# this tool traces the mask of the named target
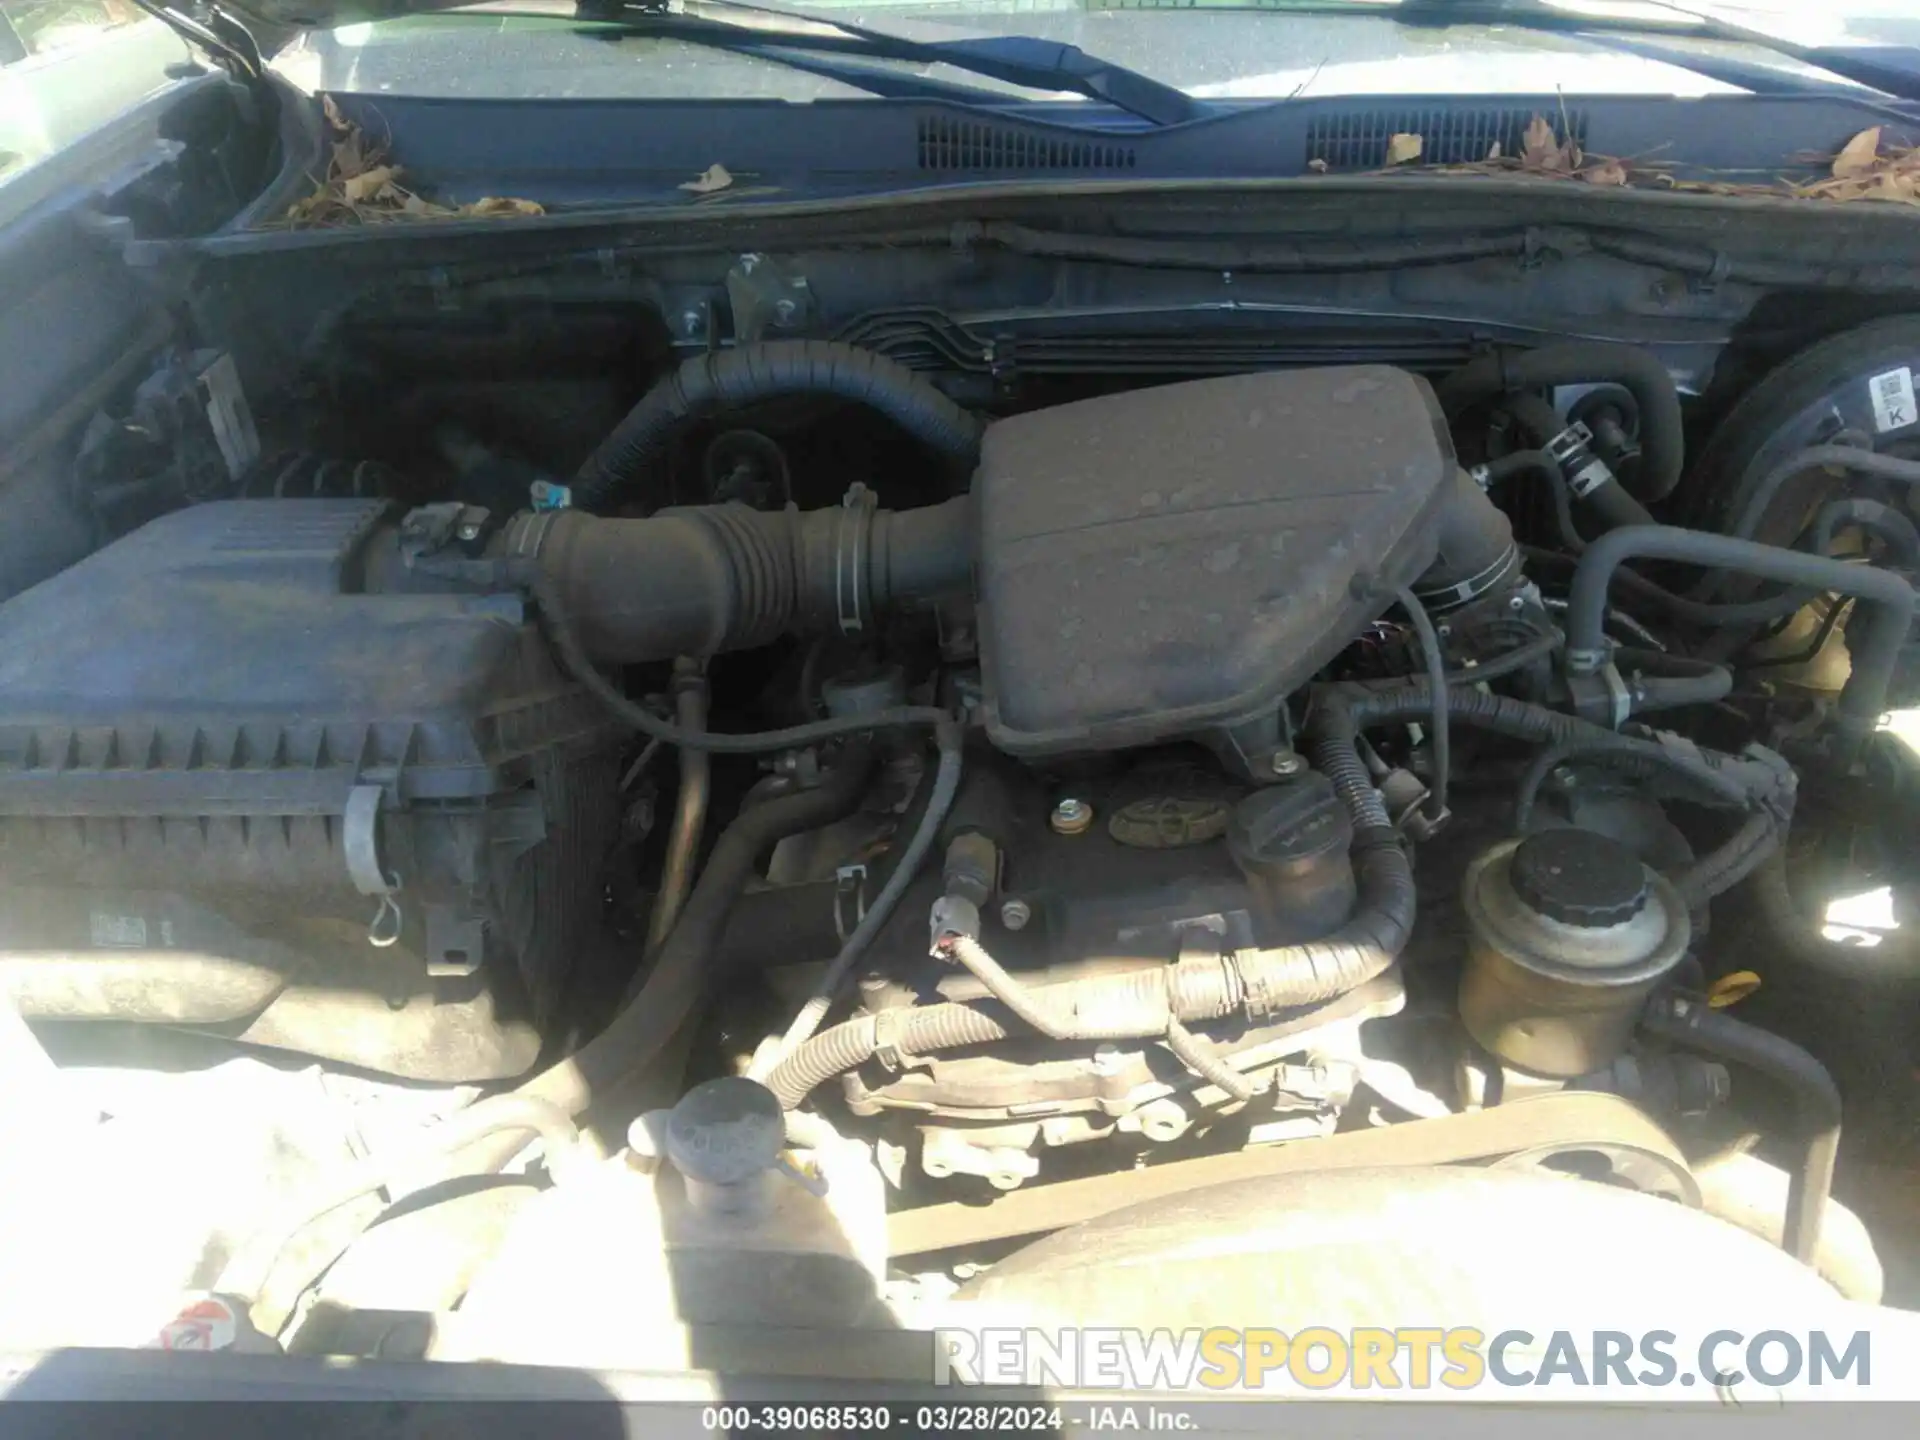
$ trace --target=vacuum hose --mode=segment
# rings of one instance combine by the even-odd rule
[[[1839,724],[1850,739],[1861,740],[1876,727],[1909,629],[1915,603],[1915,591],[1903,578],[1889,571],[1720,535],[1665,526],[1642,526],[1612,531],[1590,544],[1576,568],[1566,611],[1567,663],[1570,674],[1594,674],[1605,666],[1609,653],[1604,629],[1608,592],[1615,571],[1627,560],[1639,557],[1687,562],[1860,597],[1867,611],[1865,633],[1853,647],[1853,671],[1839,699]]]

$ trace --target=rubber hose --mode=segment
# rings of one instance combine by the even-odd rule
[[[1596,518],[1603,529],[1617,529],[1625,526],[1653,524],[1653,518],[1639,501],[1615,477],[1579,496],[1576,502]],[[1567,428],[1566,423],[1550,403],[1537,396],[1523,393],[1507,397],[1502,403],[1531,438],[1535,445],[1544,446]]]
[[[1647,1032],[1670,1043],[1744,1066],[1772,1079],[1790,1094],[1795,1108],[1796,1127],[1804,1144],[1802,1157],[1790,1179],[1782,1247],[1809,1266],[1817,1255],[1822,1219],[1829,1198],[1841,1131],[1841,1099],[1830,1073],[1811,1054],[1789,1040],[1747,1024],[1692,997],[1661,996],[1649,1005],[1641,1024]]]
[[[1679,483],[1684,460],[1684,429],[1679,395],[1669,371],[1653,354],[1636,347],[1593,341],[1576,341],[1542,347],[1516,355],[1494,354],[1478,358],[1450,374],[1436,386],[1436,394],[1449,417],[1517,390],[1594,382],[1616,382],[1633,394],[1640,416],[1642,457],[1639,474],[1640,499],[1650,504],[1666,498]]]
[[[1764,807],[1749,815],[1729,839],[1706,855],[1701,857],[1674,879],[1675,886],[1691,910],[1696,909],[1739,885],[1778,851],[1783,831],[1782,820]]]
[[[1839,700],[1839,723],[1849,739],[1862,740],[1877,725],[1911,622],[1916,597],[1911,585],[1894,573],[1720,535],[1662,526],[1643,526],[1613,531],[1593,542],[1575,569],[1565,620],[1568,669],[1575,674],[1595,674],[1607,661],[1604,627],[1608,590],[1614,573],[1628,558],[1647,557],[1729,569],[1860,597],[1866,607],[1866,633],[1853,648],[1853,669]]]
[[[1629,691],[1631,712],[1637,714],[1717,702],[1733,692],[1734,672],[1722,664],[1631,647],[1618,647],[1614,653],[1616,668],[1620,669]]]
[[[1920,460],[1903,459],[1849,446],[1826,445],[1811,447],[1786,458],[1769,471],[1754,488],[1735,523],[1727,532],[1734,537],[1751,538],[1778,492],[1794,479],[1810,470],[1831,467],[1911,486],[1920,484]]]
[[[956,798],[961,780],[964,737],[958,726],[949,724],[936,729],[939,756],[932,793],[899,858],[876,897],[824,973],[813,995],[804,1003],[781,1042],[776,1056],[783,1058],[814,1035],[849,972],[884,927],[921,868]]]
[[[870,406],[949,460],[961,488],[977,461],[983,425],[923,377],[877,352],[826,340],[763,341],[694,357],[652,387],[579,468],[574,484],[574,504],[591,510],[605,504],[664,458],[671,438],[689,421],[775,398],[799,394],[827,395]]]
[[[1524,774],[1516,794],[1514,822],[1515,833],[1526,834],[1542,783],[1555,767],[1579,758],[1604,763],[1627,763],[1637,767],[1663,770],[1690,783],[1695,789],[1727,806],[1745,808],[1755,802],[1750,790],[1737,779],[1680,752],[1668,750],[1656,744],[1609,732],[1606,739],[1588,736],[1558,742],[1538,752]]]
[[[1481,684],[1513,674],[1551,656],[1561,648],[1564,639],[1557,633],[1549,631],[1517,646],[1493,656],[1482,662],[1468,664],[1446,673],[1445,679],[1448,686]]]
[[[1843,498],[1824,505],[1793,547],[1815,555],[1830,556],[1837,531],[1849,526],[1863,529],[1879,538],[1887,548],[1892,567],[1909,573],[1920,567],[1920,531],[1902,513],[1880,502],[1859,498]],[[1672,597],[1674,614],[1707,626],[1726,627],[1761,624],[1789,617],[1825,593],[1817,588],[1799,587],[1751,600],[1736,602],[1706,602]],[[1716,592],[1723,576],[1708,575],[1698,589],[1704,594]]]
[[[866,792],[875,759],[870,745],[851,746],[817,788],[767,801],[738,815],[719,835],[703,870],[640,991],[599,1034],[577,1052],[521,1085],[516,1093],[547,1101],[572,1114],[582,1114],[596,1096],[644,1068],[670,1041],[716,978],[707,962],[716,949],[733,904],[763,854],[782,838],[823,827],[854,812]]]
[[[1577,528],[1572,509],[1572,494],[1564,473],[1558,462],[1546,450],[1530,449],[1510,453],[1487,463],[1483,469],[1489,487],[1521,474],[1535,475],[1548,486],[1553,505],[1557,533],[1564,547],[1575,556],[1583,551],[1586,543]]]

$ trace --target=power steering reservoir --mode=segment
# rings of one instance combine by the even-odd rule
[[[1498,1059],[1520,1070],[1554,1078],[1573,1078],[1602,1068],[1623,1052],[1647,996],[1683,957],[1691,936],[1688,912],[1676,889],[1619,843],[1594,831],[1555,828],[1495,846],[1468,867],[1462,898],[1471,933],[1460,993],[1460,1014],[1471,1037]]]

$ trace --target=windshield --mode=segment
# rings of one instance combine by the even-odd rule
[[[1848,82],[1759,45],[1650,32],[1554,30],[1513,23],[1444,23],[1441,0],[1420,4],[1420,24],[1409,23],[1398,0],[1239,0],[1159,5],[1141,0],[813,0],[765,14],[724,6],[708,12],[723,20],[774,23],[796,15],[931,43],[1015,34],[1068,44],[1202,99],[1256,101],[1297,96],[1546,93],[1696,96],[1742,92],[1754,83],[1709,63],[1709,74],[1688,67],[1689,59],[1729,62],[1787,80],[1846,88]],[[284,75],[307,90],[453,97],[821,100],[871,98],[871,89],[817,69],[576,18],[570,2],[509,0],[302,35],[275,62]],[[1804,0],[1756,0],[1699,11],[1805,44],[1920,44],[1920,19],[1910,0],[1848,0],[1815,6]],[[1015,86],[946,64],[861,58],[866,67],[941,80],[1018,99],[1085,103],[1085,97]],[[1569,16],[1670,27],[1687,17],[1657,4],[1582,3],[1551,7]]]

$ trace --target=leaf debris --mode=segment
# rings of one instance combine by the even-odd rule
[[[1438,175],[1516,175],[1621,188],[1649,188],[1723,195],[1829,201],[1877,200],[1920,206],[1920,146],[1889,144],[1879,126],[1858,132],[1833,156],[1794,157],[1808,165],[1823,165],[1829,173],[1823,178],[1808,180],[1782,175],[1764,182],[1717,179],[1682,179],[1672,173],[1672,167],[1646,158],[1614,157],[1585,152],[1569,132],[1567,139],[1549,119],[1536,113],[1524,131],[1520,154],[1506,154],[1496,140],[1482,161],[1450,164],[1416,164],[1425,149],[1421,135],[1398,133],[1389,138],[1381,173],[1414,171]],[[1309,166],[1316,173],[1328,173],[1326,165]]]
[[[386,146],[371,139],[360,125],[344,116],[331,96],[322,96],[323,115],[333,136],[327,172],[311,193],[292,203],[279,223],[294,229],[329,228],[422,219],[536,216],[547,212],[534,200],[489,196],[460,206],[429,201],[400,182],[405,169],[389,157]]]

